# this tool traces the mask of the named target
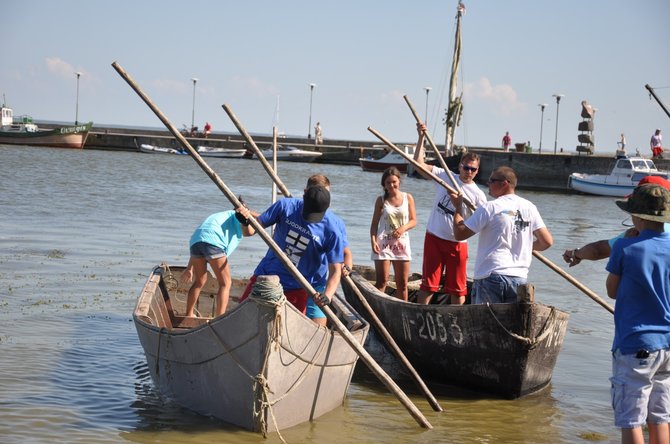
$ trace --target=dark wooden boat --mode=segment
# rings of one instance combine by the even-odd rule
[[[216,280],[211,274],[196,306],[198,317],[184,317],[187,289],[179,286],[179,278],[185,268],[162,265],[153,269],[138,299],[133,318],[154,384],[162,394],[191,410],[250,430],[264,433],[281,430],[319,417],[343,404],[358,356],[340,334],[326,327],[319,327],[287,302],[277,304],[250,298],[239,304],[239,297],[247,282],[235,278],[227,311],[224,315],[214,318],[214,297],[218,287]],[[363,343],[370,327],[344,300],[335,298],[332,304],[333,310],[358,342]]]
[[[378,291],[367,278],[373,279],[374,270],[368,267],[357,267],[350,280],[364,297],[412,364],[428,385],[455,385],[512,399],[538,391],[550,383],[557,358],[565,336],[569,315],[553,307],[531,301],[511,304],[469,305],[460,306],[444,304],[423,305],[403,301]],[[392,375],[397,372],[398,364],[393,362],[387,349],[373,340],[378,335],[370,335],[365,349]],[[354,290],[347,280],[343,280],[342,285],[346,299],[361,315],[366,316],[366,311],[361,305]],[[419,281],[412,281],[410,285],[411,292],[416,293]]]

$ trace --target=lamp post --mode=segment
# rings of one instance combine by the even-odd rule
[[[558,131],[559,113],[559,107],[561,98],[565,96],[562,94],[553,94],[552,96],[556,98],[556,102],[557,106],[556,109],[556,124],[555,135],[554,150],[554,154],[558,153],[557,152],[557,135]]]
[[[79,80],[82,73],[80,72],[76,72],[77,83],[76,92],[76,106],[75,123],[75,127],[78,123],[78,111],[79,91]]]
[[[428,119],[427,121],[428,115],[428,99],[429,93],[432,88],[428,86],[426,87],[424,87],[424,89],[426,93],[425,114],[424,123],[427,127],[428,123]]]
[[[312,111],[312,106],[313,92],[314,88],[316,85],[315,83],[311,83],[309,84],[310,90],[310,100],[309,113],[308,134],[308,139],[311,139],[311,131]]]
[[[193,129],[195,125],[194,125],[195,105],[195,96],[196,84],[199,79],[197,78],[191,78],[191,79],[193,83],[193,89],[192,108],[192,119],[191,130]]]
[[[543,126],[544,116],[543,118],[545,108],[548,104],[538,104],[541,110],[541,123],[540,127],[539,146],[539,152],[541,155],[542,146]]]

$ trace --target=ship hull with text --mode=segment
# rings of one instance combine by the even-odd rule
[[[83,149],[85,143],[93,124],[92,122],[79,125],[65,126],[49,129],[39,129],[30,116],[24,116],[14,119],[12,109],[3,105],[1,110],[2,114],[2,123],[0,127],[0,144],[41,146],[67,148]]]

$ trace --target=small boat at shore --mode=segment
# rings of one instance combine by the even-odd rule
[[[286,161],[306,162],[310,162],[323,155],[322,153],[314,151],[304,150],[299,149],[293,146],[277,145],[277,160]],[[273,159],[273,151],[271,147],[260,150],[267,160]],[[247,157],[257,157],[255,153],[253,154],[249,151],[247,151]]]
[[[185,408],[252,431],[264,433],[278,431],[319,417],[342,405],[346,396],[358,355],[337,331],[313,323],[284,299],[275,302],[251,297],[239,304],[239,297],[246,285],[246,280],[234,279],[227,310],[223,315],[213,318],[215,296],[219,285],[211,273],[196,306],[197,317],[184,317],[188,287],[180,287],[179,279],[185,268],[161,264],[152,270],[140,294],[133,314],[133,318],[153,382],[160,392]],[[333,298],[333,311],[360,344],[364,342],[369,329],[368,323],[359,316],[344,299]]]
[[[139,148],[141,152],[151,154],[163,154],[184,155],[189,154],[185,151],[167,147],[164,147],[147,144],[141,144]]]
[[[388,151],[386,154],[379,158],[367,157],[363,157],[359,158],[359,163],[363,171],[376,172],[382,172],[392,166],[397,168],[402,173],[407,173],[408,169],[409,161],[395,151]],[[413,156],[414,152],[414,146],[404,145],[404,152],[410,156]]]
[[[15,120],[12,109],[3,105],[1,109],[0,144],[23,145],[39,146],[82,149],[83,148],[93,124],[92,122],[79,125],[65,126],[48,129],[40,129],[33,121],[32,117],[26,115],[20,116]]]
[[[500,304],[454,305],[435,303],[425,305],[403,301],[378,290],[368,279],[374,279],[374,268],[357,266],[350,276],[351,280],[342,280],[342,287],[347,301],[366,318],[367,314],[349,281],[360,292],[408,359],[427,384],[438,388],[448,385],[468,388],[475,391],[494,394],[510,399],[515,399],[540,390],[550,384],[554,367],[566,333],[569,314],[556,308],[535,302],[533,296],[515,303]],[[402,377],[401,366],[387,348],[371,334],[364,347],[391,377]],[[419,282],[416,275],[410,282],[410,301],[416,297]],[[442,300],[442,295],[435,295],[433,300]],[[387,290],[392,294],[391,281]]]
[[[242,148],[238,149],[228,148],[221,148],[205,146],[197,146],[197,152],[203,157],[231,158],[242,158],[246,153],[246,149]]]
[[[670,178],[670,171],[666,171],[658,170],[653,161],[653,160],[640,157],[626,157],[618,159],[611,171],[608,175],[598,174],[573,173],[569,176],[568,183],[568,188],[578,192],[595,195],[617,197],[622,197],[626,196],[632,192],[642,178],[652,175],[661,177],[667,180]]]

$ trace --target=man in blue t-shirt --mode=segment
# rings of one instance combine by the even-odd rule
[[[608,296],[616,300],[614,315],[615,332],[612,348],[612,403],[615,419],[615,425],[621,429],[622,442],[644,442],[642,427],[646,421],[651,442],[667,442],[670,431],[670,233],[664,232],[663,223],[670,222],[670,191],[658,185],[646,184],[637,187],[629,199],[615,202],[620,208],[631,215],[634,226],[640,232],[636,237],[622,238],[614,243],[606,269],[609,273],[606,282]]]
[[[259,223],[264,227],[275,225],[273,239],[286,256],[297,268],[313,288],[324,288],[323,278],[327,276],[323,296],[331,300],[339,284],[346,243],[344,224],[341,219],[328,209],[330,205],[330,192],[323,186],[313,186],[306,189],[302,199],[294,198],[280,199],[257,217]],[[246,299],[258,275],[278,275],[287,299],[303,313],[305,313],[308,295],[299,282],[285,266],[271,248],[266,254],[257,267],[241,299]]]

